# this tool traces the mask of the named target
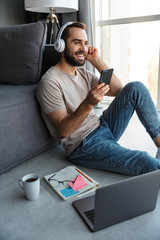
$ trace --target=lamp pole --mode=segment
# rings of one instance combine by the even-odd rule
[[[60,25],[57,17],[54,13],[54,8],[52,7],[50,7],[50,12],[48,16],[47,17],[48,30],[49,34],[48,33],[49,39],[49,43],[51,44],[53,39],[54,27],[54,22],[55,22],[58,28],[58,30],[60,29]]]

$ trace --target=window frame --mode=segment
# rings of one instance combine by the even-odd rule
[[[127,24],[134,23],[151,22],[156,21],[160,21],[160,14],[150,15],[134,17],[118,18],[106,20],[98,20],[103,18],[102,17],[101,12],[102,4],[101,0],[91,0],[91,8],[93,24],[92,28],[93,32],[93,42],[96,47],[100,50],[100,54],[101,54],[103,50],[101,48],[101,40],[98,39],[102,39],[102,27],[106,26],[117,25]],[[159,61],[158,76],[158,80],[157,99],[157,109],[160,113],[160,43],[159,45]],[[100,38],[98,37],[101,36]]]

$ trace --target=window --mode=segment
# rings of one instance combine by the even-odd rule
[[[160,82],[158,85],[159,71],[159,65],[160,31],[159,33],[160,25],[160,17],[159,13],[160,5],[160,0],[125,0],[121,1],[117,0],[92,0],[92,10],[93,22],[94,44],[98,47],[101,56],[108,66],[114,68],[116,74],[121,80],[124,85],[131,81],[142,81],[148,88],[154,101],[160,111],[160,91],[158,93],[158,88],[160,89]]]

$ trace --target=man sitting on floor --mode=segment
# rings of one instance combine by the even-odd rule
[[[93,73],[78,67],[84,65],[86,59],[100,72],[108,67],[100,57],[96,48],[88,45],[87,35],[85,30],[86,28],[85,24],[78,22],[73,22],[65,25],[63,30],[62,37],[65,43],[65,48],[61,55],[61,58],[57,65],[52,67],[45,73],[40,82],[37,91],[37,97],[41,106],[43,116],[46,123],[51,134],[54,138],[58,139],[66,151],[70,162],[87,167],[117,172],[130,175],[137,175],[151,171],[156,170],[160,168],[160,161],[152,157],[146,152],[127,149],[119,145],[117,142],[125,130],[134,111],[135,111],[146,130],[153,140],[157,147],[160,147],[160,121],[155,107],[148,90],[141,82],[132,82],[123,87],[119,79],[113,74],[111,80],[110,85],[105,85],[104,83],[98,84],[99,78]],[[115,96],[115,98],[108,108],[103,113],[99,119],[94,112],[94,108],[102,99],[104,95],[111,96]]]

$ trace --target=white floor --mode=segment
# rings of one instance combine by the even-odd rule
[[[59,146],[48,150],[21,164],[5,173],[0,175],[0,240],[45,240],[43,239],[52,240],[64,240],[62,239],[70,240],[74,239],[79,240],[83,239],[88,240],[122,240],[120,239],[127,240],[160,240],[160,191],[158,196],[157,206],[155,210],[137,217],[105,229],[94,234],[89,230],[75,210],[72,205],[72,199],[65,201],[59,198],[58,194],[54,191],[50,187],[42,177],[46,175],[57,171],[71,164],[67,160],[64,152]],[[153,156],[155,156],[156,150],[154,144],[139,121],[136,115],[134,115],[125,133],[119,142],[124,146],[128,148],[135,149],[144,150]],[[41,179],[41,190],[39,199],[36,201],[27,201],[23,192],[18,186],[17,179],[29,173],[35,173],[39,175]],[[100,183],[100,186],[106,186],[121,180],[128,178],[128,176],[99,170],[80,167],[81,169]],[[98,113],[103,109],[97,109]]]

